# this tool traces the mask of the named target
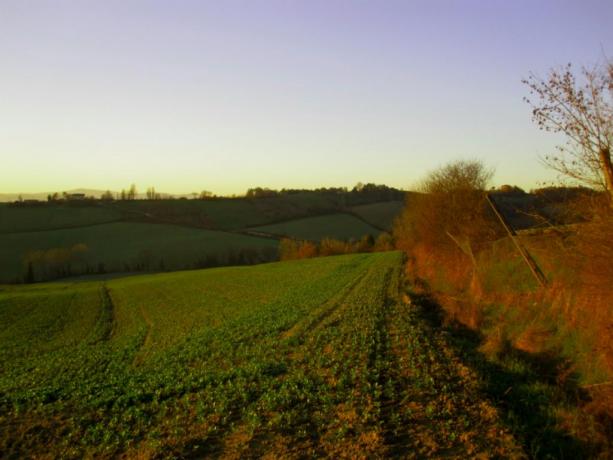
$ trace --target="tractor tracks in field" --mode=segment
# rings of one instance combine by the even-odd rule
[[[403,451],[402,447],[406,446],[408,438],[399,436],[400,421],[394,419],[394,408],[398,403],[394,395],[401,394],[409,382],[401,377],[401,367],[398,354],[392,345],[399,333],[393,317],[398,302],[397,293],[389,294],[393,274],[393,270],[387,270],[382,288],[384,301],[378,310],[375,322],[375,333],[377,337],[369,357],[369,369],[380,369],[376,379],[376,384],[383,390],[377,399],[381,407],[380,418],[384,447],[386,455],[396,457],[401,455]],[[390,386],[394,388],[390,395]]]
[[[344,311],[350,306],[349,298],[372,274],[371,269],[365,269],[352,278],[338,293],[325,302],[310,315],[287,330],[281,333],[278,339],[283,345],[278,350],[278,361],[286,364],[288,375],[303,367],[309,356],[309,346],[307,342],[319,328],[332,327],[342,320]],[[258,452],[254,455],[250,453],[247,458],[254,458],[264,454],[270,449],[279,449],[280,438],[276,438],[278,434],[264,431],[248,436],[243,410],[235,416],[236,427],[228,433],[223,436],[219,443],[219,447],[223,453],[220,458],[226,458],[225,453],[230,458],[240,458],[250,452]],[[310,451],[316,448],[310,441],[297,447],[287,449],[285,446],[281,451],[294,459],[296,451],[304,448]],[[279,381],[285,380],[286,376],[280,376]],[[264,394],[259,394],[256,399],[260,398]]]
[[[291,339],[302,342],[308,334],[322,325],[327,319],[344,306],[346,306],[346,300],[356,288],[367,276],[370,271],[366,270],[361,273],[344,287],[341,292],[328,301],[320,308],[318,313],[313,316],[308,317],[306,321],[298,323],[283,333],[281,338],[286,340]]]
[[[421,444],[435,443],[434,438],[430,432],[432,428],[423,422],[422,415],[427,405],[427,401],[429,397],[421,386],[410,364],[411,357],[407,354],[411,353],[406,340],[407,331],[400,324],[411,307],[408,298],[394,299],[388,297],[385,304],[380,324],[381,334],[380,357],[386,363],[379,378],[379,384],[384,390],[380,398],[381,408],[381,413],[380,417],[385,448],[386,456],[397,458],[417,458],[430,456]]]
[[[115,306],[109,289],[107,285],[104,283],[100,289],[101,310],[96,333],[96,338],[90,343],[93,344],[107,342],[111,339],[115,330],[116,323],[115,316]]]
[[[143,338],[138,348],[135,353],[132,363],[132,366],[136,366],[142,363],[144,357],[144,353],[147,348],[149,348],[152,338],[152,330],[154,326],[154,323],[149,316],[145,308],[140,304],[139,309],[140,316],[142,317],[146,327],[146,330]]]
[[[426,306],[405,297],[386,307],[385,326],[387,333],[387,347],[382,347],[382,352],[387,353],[387,365],[381,382],[388,381],[390,393],[382,397],[382,419],[388,455],[415,458],[443,457],[524,458],[523,452],[501,420],[498,412],[481,389],[478,379],[470,369],[463,365],[459,356],[451,349],[447,335],[440,325],[431,322]]]
[[[110,288],[104,283],[100,289],[100,294],[102,307],[99,322],[98,331],[96,334],[96,338],[91,345],[109,342],[115,333],[117,323],[116,316],[116,308]],[[138,365],[143,360],[142,351],[149,347],[151,340],[152,330],[154,326],[154,322],[150,318],[147,313],[145,308],[141,305],[139,308],[139,313],[145,324],[146,330],[142,339],[136,350],[132,361],[132,365]]]

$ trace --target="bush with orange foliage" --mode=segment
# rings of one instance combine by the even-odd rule
[[[395,223],[394,236],[398,248],[404,250],[420,268],[420,272],[426,271],[430,274],[443,268],[454,271],[454,288],[460,287],[460,279],[466,289],[476,282],[479,276],[479,269],[476,256],[481,249],[502,236],[504,232],[486,201],[486,189],[492,174],[480,161],[456,161],[431,172],[421,185],[421,193],[410,195],[403,211]]]
[[[325,238],[318,243],[287,238],[280,239],[279,252],[280,260],[290,260],[310,258],[314,257],[378,251],[387,251],[394,250],[394,242],[391,236],[387,233],[382,233],[375,239],[370,235],[366,235],[359,240],[355,241],[346,241],[329,238]]]
[[[526,353],[538,359],[546,355],[560,361],[555,377],[562,389],[570,382],[590,394],[591,403],[573,409],[565,422],[576,437],[595,446],[607,455],[613,452],[613,426],[606,424],[613,416],[613,215],[605,201],[594,200],[598,195],[587,193],[586,200],[568,210],[581,215],[580,223],[539,233],[531,232],[517,236],[548,278],[547,287],[540,286],[500,224],[481,208],[477,193],[464,199],[453,199],[453,192],[447,192],[447,200],[442,200],[442,194],[425,193],[418,197],[412,196],[395,226],[394,235],[398,248],[407,253],[407,277],[416,289],[426,290],[444,309],[448,320],[455,320],[479,332],[482,338],[479,351],[494,361],[510,353]],[[472,207],[466,204],[472,199]]]
[[[289,260],[302,259],[316,257],[318,254],[318,250],[316,245],[309,241],[301,241],[285,238],[280,241],[279,250],[280,260],[284,261]]]

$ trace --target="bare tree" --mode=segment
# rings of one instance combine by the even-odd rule
[[[545,81],[533,74],[523,81],[530,89],[531,98],[524,98],[532,107],[533,119],[542,130],[564,134],[567,138],[567,144],[557,147],[557,153],[545,157],[544,161],[546,165],[566,176],[590,186],[606,190],[608,194],[610,206],[613,206],[613,167],[611,159],[611,147],[613,140],[613,63],[607,62],[606,65],[597,66],[591,69],[582,68],[577,79],[570,63],[564,68],[552,70]]]
[[[425,243],[432,248],[441,248],[450,244],[456,246],[459,240],[464,240],[476,232],[480,231],[483,227],[477,223],[485,206],[485,190],[493,173],[477,161],[456,161],[429,173],[420,186],[420,193],[407,199],[405,209],[395,225],[395,232],[400,241],[406,240],[408,246],[418,243]]]
[[[156,192],[154,187],[149,187],[146,192],[146,196],[148,200],[153,200],[157,199],[158,194]]]
[[[432,238],[436,240],[437,233],[440,239],[449,240],[455,244],[472,258],[473,246],[488,240],[488,235],[492,232],[490,218],[485,201],[485,191],[493,175],[493,171],[487,168],[479,161],[463,161],[459,160],[448,164],[430,173],[422,184],[422,191],[420,215],[423,220],[421,224],[424,239]]]
[[[486,201],[486,189],[494,173],[479,161],[455,161],[429,173],[421,185],[419,194],[409,196],[403,211],[395,221],[394,234],[397,247],[414,256],[418,252],[431,261],[457,267],[464,266],[462,259],[468,261],[472,282],[478,282],[477,253],[502,236],[503,232]]]
[[[127,199],[130,200],[135,200],[137,196],[137,190],[135,184],[132,184],[130,187],[129,191],[127,193]]]

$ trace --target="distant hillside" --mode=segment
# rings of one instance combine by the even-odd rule
[[[142,270],[163,270],[229,264],[254,263],[276,259],[279,240],[283,235],[300,239],[319,240],[325,237],[358,240],[366,234],[376,236],[384,229],[388,229],[395,214],[401,208],[403,192],[381,186],[366,187],[354,190],[330,189],[315,191],[296,190],[279,192],[256,188],[250,197],[234,198],[131,200],[68,200],[9,203],[0,203],[0,282],[22,281],[30,274],[37,281],[76,274]],[[89,193],[94,191],[77,190],[73,193]],[[387,197],[394,201],[379,201]]]
[[[515,230],[531,229],[535,228],[577,223],[581,221],[573,210],[573,204],[582,197],[595,196],[599,192],[581,187],[547,187],[534,190],[529,193],[518,190],[507,191],[501,190],[492,191],[490,195],[500,211]]]
[[[395,219],[400,213],[403,208],[405,203],[402,201],[389,201],[387,202],[373,203],[356,206],[351,208],[351,212],[369,224],[383,230],[391,230]]]
[[[131,220],[164,222],[210,229],[237,230],[325,214],[342,213],[350,213],[359,214],[359,206],[391,202],[402,202],[406,192],[382,186],[368,184],[360,188],[355,188],[350,191],[342,189],[302,190],[275,191],[261,188],[250,190],[246,198],[216,198],[200,200],[145,200],[117,201],[107,205],[122,212]],[[390,215],[398,208],[397,204],[381,213],[369,212],[370,218],[360,217],[368,223],[380,229],[389,228]]]
[[[277,244],[275,239],[255,237],[241,234],[168,225],[122,222],[114,222],[81,227],[37,232],[23,232],[0,235],[0,282],[19,280],[25,273],[28,262],[32,262],[34,279],[43,280],[83,273],[99,273],[125,271],[173,270],[223,264],[231,265],[276,260]]]
[[[257,227],[252,229],[257,232],[274,235],[306,240],[318,241],[324,238],[332,238],[345,240],[352,239],[357,239],[364,235],[371,235],[376,237],[381,231],[351,215],[338,213],[292,220],[275,224]]]

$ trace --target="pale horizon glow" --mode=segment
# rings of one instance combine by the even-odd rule
[[[161,192],[180,194],[208,190],[218,194],[242,194],[248,187],[309,188],[376,182],[410,190],[429,171],[454,159],[480,159],[496,170],[494,183],[532,188],[556,178],[538,159],[552,151],[561,138],[539,131],[531,121],[530,109],[522,99],[528,92],[520,80],[533,72],[544,76],[550,68],[570,62],[577,66],[594,64],[613,54],[613,3],[609,1],[389,1],[183,1],[40,1],[4,0],[0,7],[0,193],[50,192],[80,188],[120,190],[135,182],[141,192],[151,185]]]

